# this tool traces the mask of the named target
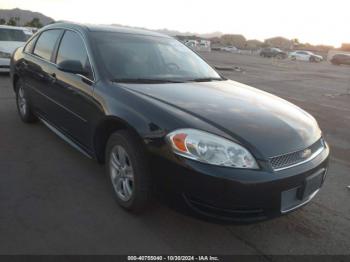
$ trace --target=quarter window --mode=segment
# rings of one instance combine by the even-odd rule
[[[35,45],[34,54],[46,60],[50,61],[50,59],[56,43],[60,35],[61,31],[62,30],[47,30],[42,33],[39,38]]]
[[[72,61],[72,60],[80,63],[85,72],[88,77],[92,78],[92,72],[91,68],[86,49],[84,43],[82,39],[77,33],[70,31],[66,31],[62,39],[58,52],[57,56],[56,63],[59,64],[66,61]]]
[[[25,47],[24,51],[28,53],[32,53],[35,43],[35,42],[37,38],[37,36],[34,37],[29,41]]]

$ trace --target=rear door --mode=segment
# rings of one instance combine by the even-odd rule
[[[309,61],[310,55],[306,52],[301,52],[301,60],[305,61]]]
[[[296,59],[299,60],[304,60],[304,53],[300,51],[297,51],[295,57],[296,55]]]
[[[22,63],[26,69],[25,80],[28,87],[29,86],[31,103],[34,108],[40,115],[42,117],[51,122],[55,122],[55,109],[57,106],[55,99],[50,96],[50,92],[53,82],[55,81],[54,74],[56,67],[52,62],[54,51],[58,43],[58,41],[63,31],[58,29],[51,29],[41,33],[35,43],[34,49],[27,52],[26,60]]]

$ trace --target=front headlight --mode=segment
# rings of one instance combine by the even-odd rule
[[[11,58],[11,54],[6,52],[0,51],[0,58],[6,58],[10,59]]]
[[[258,166],[256,161],[249,151],[240,145],[227,139],[206,132],[193,129],[179,129],[167,135],[167,139],[175,153],[184,157],[206,163],[214,165],[239,168],[258,169]]]

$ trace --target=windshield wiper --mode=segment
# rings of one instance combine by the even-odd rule
[[[153,83],[157,84],[158,83],[183,83],[183,81],[174,80],[168,79],[162,79],[154,78],[156,79],[150,78],[116,78],[118,79],[114,79],[110,80],[113,82],[124,83],[147,83],[145,84]]]
[[[215,78],[210,77],[206,78],[198,78],[187,80],[187,82],[206,82],[217,81],[221,81],[225,79],[221,78]]]

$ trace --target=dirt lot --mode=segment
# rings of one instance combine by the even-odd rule
[[[350,184],[350,67],[336,67],[326,63],[316,64],[276,60],[235,54],[212,52],[204,55],[212,65],[240,66],[244,71],[223,72],[227,77],[256,87],[278,95],[304,108],[316,117],[332,149],[332,158],[327,180],[322,190],[309,205],[293,213],[273,220],[251,225],[222,225],[209,223],[180,213],[156,201],[154,209],[143,216],[133,216],[117,207],[111,195],[103,167],[83,156],[57,137],[41,124],[31,125],[23,125],[16,114],[14,95],[11,89],[9,77],[5,75],[0,76],[0,254],[168,254],[265,254],[350,254],[350,190],[345,187]],[[270,256],[265,256],[265,260],[270,260]]]

